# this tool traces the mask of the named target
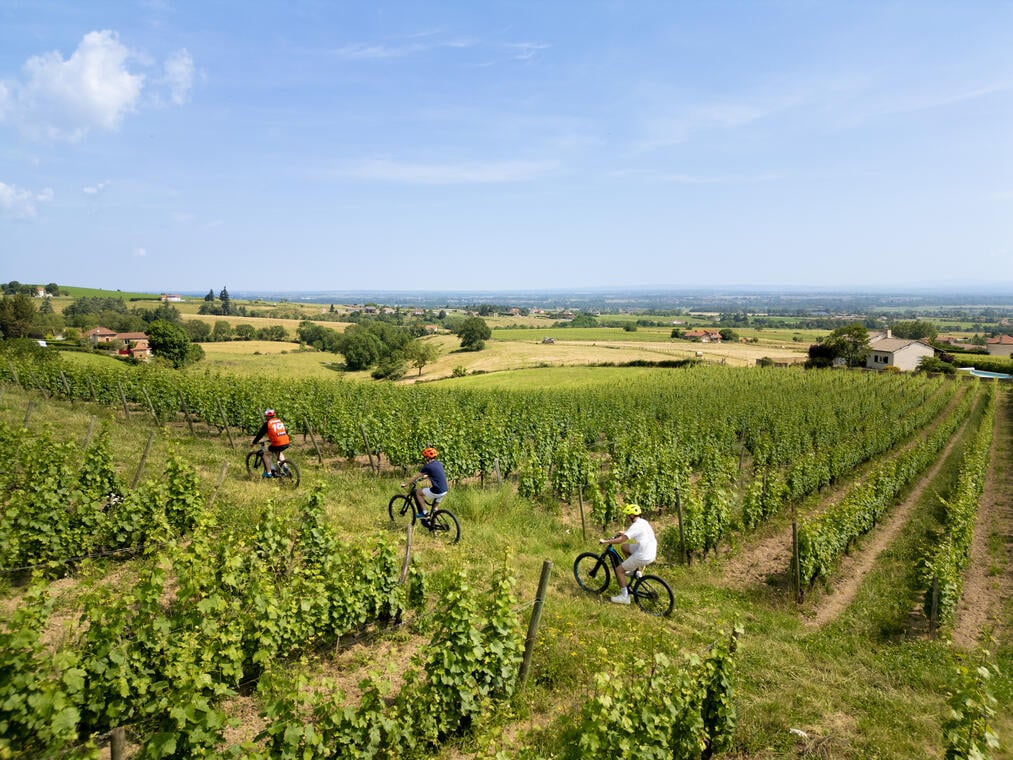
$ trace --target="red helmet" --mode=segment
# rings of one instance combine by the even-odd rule
[[[423,450],[422,454],[425,459],[433,459],[437,458],[438,454],[437,450],[432,447],[428,447]]]
[[[266,418],[270,418],[275,416],[275,410],[271,409],[267,409],[264,413],[264,417]]]

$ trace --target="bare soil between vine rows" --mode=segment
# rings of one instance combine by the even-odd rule
[[[1013,467],[1009,466],[1013,457],[1013,407],[1006,393],[1000,393],[993,443],[993,456],[980,504],[969,566],[952,636],[954,644],[970,648],[988,631],[999,625],[1003,610],[1013,605]],[[830,623],[851,604],[866,576],[875,565],[881,553],[888,548],[909,520],[911,513],[935,477],[954,445],[952,440],[930,468],[901,502],[894,507],[879,526],[863,539],[857,550],[843,558],[826,591],[803,608],[808,626],[817,627]],[[789,525],[751,543],[726,561],[721,574],[727,587],[742,589],[765,584],[787,588],[787,573],[791,552],[791,529]],[[1005,555],[997,560],[988,550],[997,535]]]

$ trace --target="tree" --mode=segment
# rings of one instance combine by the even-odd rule
[[[0,332],[5,339],[27,337],[35,319],[36,308],[31,298],[22,292],[12,296],[4,295],[0,302]]]
[[[209,324],[201,320],[188,320],[182,325],[192,343],[208,342],[211,338],[211,328]]]
[[[58,285],[55,283],[49,283],[44,288],[45,292],[53,296],[60,296],[60,291]]]
[[[213,291],[213,289],[209,289],[209,293],[205,295],[203,300],[206,302],[214,302],[215,298]]]
[[[231,314],[231,300],[227,289],[224,285],[219,295],[219,298],[221,302],[221,313],[226,316]]]
[[[212,337],[214,341],[231,341],[233,334],[233,328],[227,321],[221,320],[217,320],[214,325],[212,332]]]
[[[835,329],[821,341],[822,346],[829,351],[836,357],[844,358],[849,366],[863,366],[869,351],[869,339],[868,332],[864,325],[856,322],[846,326]]]
[[[457,334],[461,340],[461,348],[470,351],[477,351],[482,350],[485,346],[485,340],[491,339],[491,330],[485,321],[479,317],[469,317],[463,321]]]
[[[938,331],[934,324],[927,320],[915,320],[911,321],[904,321],[895,323],[891,329],[892,335],[896,337],[914,340],[922,340],[930,343],[936,340],[938,336]]]
[[[371,320],[352,325],[342,334],[337,346],[338,353],[344,354],[346,367],[350,370],[363,370],[382,362],[388,364],[393,361],[404,362],[406,349],[413,337],[405,327],[381,321]]]
[[[434,343],[417,340],[413,340],[407,347],[405,352],[409,363],[418,369],[418,375],[421,376],[422,370],[426,364],[431,363],[436,360],[439,354],[438,348]]]
[[[738,339],[738,334],[732,329],[727,327],[719,329],[719,333],[723,341],[734,341]]]
[[[252,325],[248,323],[241,323],[235,327],[235,335],[237,339],[246,341],[255,339],[256,333],[256,328]]]
[[[158,320],[148,325],[147,332],[150,347],[153,355],[166,359],[176,368],[184,367],[193,359],[195,352],[190,351],[191,343],[185,331],[180,327],[170,322],[163,320]]]

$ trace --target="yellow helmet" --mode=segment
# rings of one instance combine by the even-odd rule
[[[639,505],[633,503],[629,503],[624,505],[622,509],[622,514],[626,516],[639,516],[641,513],[641,509]]]

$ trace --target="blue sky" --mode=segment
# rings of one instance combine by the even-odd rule
[[[998,283],[1013,289],[1013,2],[630,1],[347,2],[307,0],[227,2],[0,0],[0,279],[151,291],[548,289],[655,285],[698,286],[894,288]]]

